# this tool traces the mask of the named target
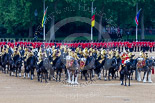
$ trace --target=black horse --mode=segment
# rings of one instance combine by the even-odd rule
[[[47,82],[48,76],[49,73],[49,80],[51,80],[51,75],[55,76],[54,75],[54,71],[52,67],[51,60],[52,62],[51,56],[47,57],[44,57],[43,59],[38,66],[37,69],[38,81],[40,81],[40,76],[41,78],[41,83],[44,76],[45,78],[45,82]]]
[[[49,63],[48,58],[43,58],[43,59],[39,64],[37,67],[37,72],[38,80],[39,82],[41,77],[41,83],[44,76],[45,78],[45,82],[47,82],[48,75]]]
[[[56,72],[56,81],[58,81],[58,77],[59,77],[59,81],[60,83],[61,79],[62,68],[64,68],[64,65],[61,58],[60,57],[56,57],[55,61],[54,59],[53,62],[52,68],[53,66],[53,68]]]
[[[69,53],[65,53],[63,48],[61,51],[61,56],[60,57],[63,64],[62,65],[62,70],[66,71],[65,72],[66,78],[65,76],[66,81],[68,77],[67,69],[65,63],[66,65],[66,57],[68,54]]]
[[[9,64],[10,76],[14,76],[13,75],[15,64],[13,58],[9,57]]]
[[[21,77],[21,72],[22,62],[22,58],[18,55],[17,55],[13,57],[14,63],[14,67],[16,72],[16,76],[17,78],[17,73],[19,73],[19,77]]]
[[[8,73],[8,69],[9,61],[9,55],[10,54],[6,53],[2,56],[2,65],[3,69],[2,67],[2,72],[7,73]]]
[[[121,68],[120,75],[121,85],[124,85],[124,82],[123,82],[125,79],[125,86],[127,86],[127,82],[126,84],[128,78],[129,82],[128,86],[130,86],[131,75],[133,70],[132,65],[132,63],[130,61],[128,62],[124,65],[122,65],[122,70]]]
[[[81,80],[82,78],[82,74],[84,76],[86,81],[87,81],[88,73],[89,73],[90,80],[92,80],[93,75],[93,71],[95,68],[95,58],[93,56],[89,56],[86,58],[86,62],[84,68],[81,73],[82,73],[81,76]]]
[[[114,77],[116,80],[116,77],[120,77],[117,75],[119,75],[118,71],[121,65],[122,65],[122,61],[120,57],[116,57],[117,60],[116,67],[114,70],[115,74]],[[117,73],[117,74],[116,75],[116,73]]]
[[[135,71],[136,71],[136,70],[137,66],[136,68],[137,64],[137,59],[134,59],[132,55],[130,60],[131,64],[131,70],[132,68],[131,75],[131,80],[133,80],[133,75],[134,71]],[[136,78],[136,72],[135,72],[135,78]]]
[[[29,57],[25,63],[25,68],[24,75],[24,79],[26,76],[26,72],[28,75],[28,79],[29,77],[29,73],[31,70],[31,80],[33,80],[34,72],[35,68],[37,68],[37,64],[38,60],[37,56],[33,55],[34,56]]]
[[[14,68],[15,66],[14,61],[12,57],[13,53],[14,52],[12,48],[9,48],[8,53],[9,57],[9,61],[8,66],[10,72],[10,76],[13,76]]]

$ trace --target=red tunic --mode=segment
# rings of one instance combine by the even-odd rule
[[[153,46],[153,42],[149,42],[149,47],[152,48]]]
[[[129,60],[128,54],[123,54],[122,57],[127,56],[123,59],[122,60],[122,64],[125,64],[125,62],[128,58]]]

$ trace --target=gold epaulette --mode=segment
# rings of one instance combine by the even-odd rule
[[[103,63],[101,62],[105,59],[101,59],[100,61],[99,59],[99,63]]]
[[[75,52],[74,57],[77,61],[79,58]]]
[[[101,55],[101,58],[104,59],[105,55]]]
[[[6,49],[6,53],[8,53],[8,49]]]

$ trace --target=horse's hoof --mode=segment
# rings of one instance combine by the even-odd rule
[[[57,79],[53,78],[54,81]]]
[[[76,82],[73,84],[77,85],[80,83]]]
[[[49,78],[49,81],[51,81],[51,78]]]
[[[127,85],[130,86],[132,85]]]
[[[74,85],[74,82],[71,82],[71,85]]]
[[[71,82],[72,81],[68,81],[66,82],[70,84]]]
[[[121,85],[125,85],[124,84],[121,80]]]
[[[143,80],[143,83],[146,83],[146,80]]]
[[[152,83],[151,79],[149,82],[148,80],[148,83]]]

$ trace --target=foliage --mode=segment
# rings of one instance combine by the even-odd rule
[[[123,28],[135,27],[134,16],[135,18],[136,10],[136,3],[139,3],[139,8],[145,9],[144,10],[144,24],[148,27],[155,27],[154,23],[155,21],[155,14],[154,16],[155,9],[154,4],[155,6],[155,0],[46,0],[46,6],[48,6],[48,15],[50,16],[54,16],[56,21],[57,22],[63,19],[70,17],[79,16],[89,18],[91,19],[91,2],[93,1],[94,3],[94,7],[96,7],[96,14],[99,13],[96,16],[96,21],[99,22],[100,16],[103,15],[103,20],[102,24],[104,24],[104,22],[108,22],[109,25],[113,25],[122,27]],[[43,0],[6,0],[0,0],[0,19],[1,17],[0,24],[0,28],[3,28],[3,31],[8,31],[4,34],[8,35],[9,34],[13,34],[18,35],[18,34],[27,36],[30,25],[31,22],[34,30],[34,25],[39,26],[41,22],[43,14]],[[73,24],[75,25],[73,26],[67,27],[65,28],[70,28],[71,31],[73,31],[80,27],[87,28],[88,30],[85,31],[89,31],[88,27],[86,24],[78,22],[77,22]],[[84,5],[88,8],[89,6],[89,10],[85,11],[79,10],[79,5]],[[38,14],[37,18],[34,16],[34,12],[37,8]],[[75,10],[73,11],[67,11],[66,7],[70,7],[71,8]],[[50,22],[47,22],[47,26],[46,30],[50,28]],[[65,10],[66,8],[66,12],[64,12]]]

